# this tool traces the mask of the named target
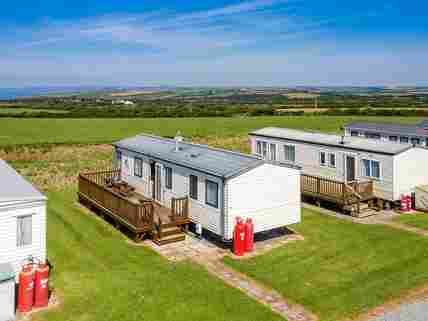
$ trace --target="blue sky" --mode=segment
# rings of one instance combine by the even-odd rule
[[[51,85],[156,85],[232,86],[357,85],[428,85],[428,3],[424,1],[373,0],[345,1],[254,0],[242,1],[146,1],[78,0],[32,1],[16,0],[3,2],[0,18],[0,87]]]

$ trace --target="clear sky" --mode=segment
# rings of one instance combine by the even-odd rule
[[[0,87],[51,85],[183,85],[203,86],[216,85],[266,86],[323,85],[428,85],[428,2],[407,0],[303,1],[295,0],[257,0],[239,1],[207,0],[200,1],[106,0],[93,1],[89,0],[15,0],[2,2],[0,14]]]

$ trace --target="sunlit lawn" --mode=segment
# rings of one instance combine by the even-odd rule
[[[105,223],[86,213],[75,204],[73,191],[48,193],[49,199],[48,228],[48,255],[54,267],[52,285],[64,300],[60,307],[35,316],[34,321],[124,321],[128,320],[167,321],[182,321],[197,320],[216,321],[283,320],[267,308],[249,298],[238,290],[228,287],[220,280],[210,275],[201,267],[191,262],[170,263],[147,248],[129,245],[121,234]]]
[[[383,303],[388,299],[399,296],[405,290],[428,283],[428,239],[414,234],[383,226],[356,224],[304,210],[302,222],[293,227],[305,237],[304,241],[289,244],[264,255],[246,260],[235,260],[227,258],[226,263],[238,270],[276,289],[285,296],[304,306],[320,316],[322,320],[337,321],[356,315]]]

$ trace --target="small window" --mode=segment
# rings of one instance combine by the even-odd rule
[[[267,142],[262,142],[262,156],[265,160],[267,157]]]
[[[415,137],[411,138],[411,144],[414,145],[420,145],[421,141],[419,138]]]
[[[375,139],[379,139],[377,140],[381,139],[381,135],[377,133],[369,132],[365,132],[364,135],[366,138]]]
[[[257,141],[256,144],[256,151],[257,155],[262,155],[262,143],[259,141]]]
[[[330,153],[329,156],[329,167],[334,168],[336,167],[336,157],[335,153]]]
[[[271,143],[270,146],[270,160],[275,161],[276,161],[276,144]]]
[[[189,193],[191,198],[197,200],[198,200],[198,177],[194,175],[190,175],[189,178]]]
[[[172,188],[172,168],[170,167],[165,167],[165,186],[166,188],[171,190]]]
[[[398,140],[398,136],[389,136],[389,141],[393,142],[397,142]]]
[[[359,132],[357,131],[351,131],[351,136],[355,137],[359,136]]]
[[[295,146],[293,145],[284,145],[284,157],[285,161],[290,162],[295,162]]]
[[[379,179],[380,177],[380,165],[379,161],[364,159],[361,162],[361,172],[363,176],[373,178]]]
[[[409,143],[409,138],[405,136],[400,136],[400,143],[407,144]]]
[[[123,154],[119,151],[117,151],[116,154],[116,167],[119,168],[121,167],[122,155]]]
[[[138,158],[135,158],[134,161],[134,176],[141,177],[143,176],[143,163],[142,159]]]
[[[319,157],[320,166],[326,166],[326,153],[324,152],[320,152]]]
[[[218,208],[218,184],[214,182],[207,180],[206,181],[206,204],[207,204],[213,207]]]
[[[27,246],[32,244],[32,215],[27,215],[29,216],[25,216],[17,217],[17,247],[20,247]]]

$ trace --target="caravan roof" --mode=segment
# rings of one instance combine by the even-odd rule
[[[266,162],[258,157],[246,154],[210,147],[203,145],[184,142],[178,142],[174,139],[170,139],[146,134],[141,134],[134,137],[122,140],[113,144],[114,146],[146,155],[146,156],[163,160],[221,177],[227,178],[241,174]]]
[[[304,142],[310,144],[329,146],[334,146],[334,147],[350,149],[393,155],[398,154],[412,148],[412,146],[377,140],[372,140],[355,137],[343,137],[336,135],[314,132],[305,131],[283,128],[268,127],[251,132],[250,135],[254,135],[272,138],[284,139],[299,142]]]
[[[40,192],[31,184],[20,175],[10,166],[4,161],[0,159],[0,202],[27,201],[40,200],[44,200],[47,198]]]

